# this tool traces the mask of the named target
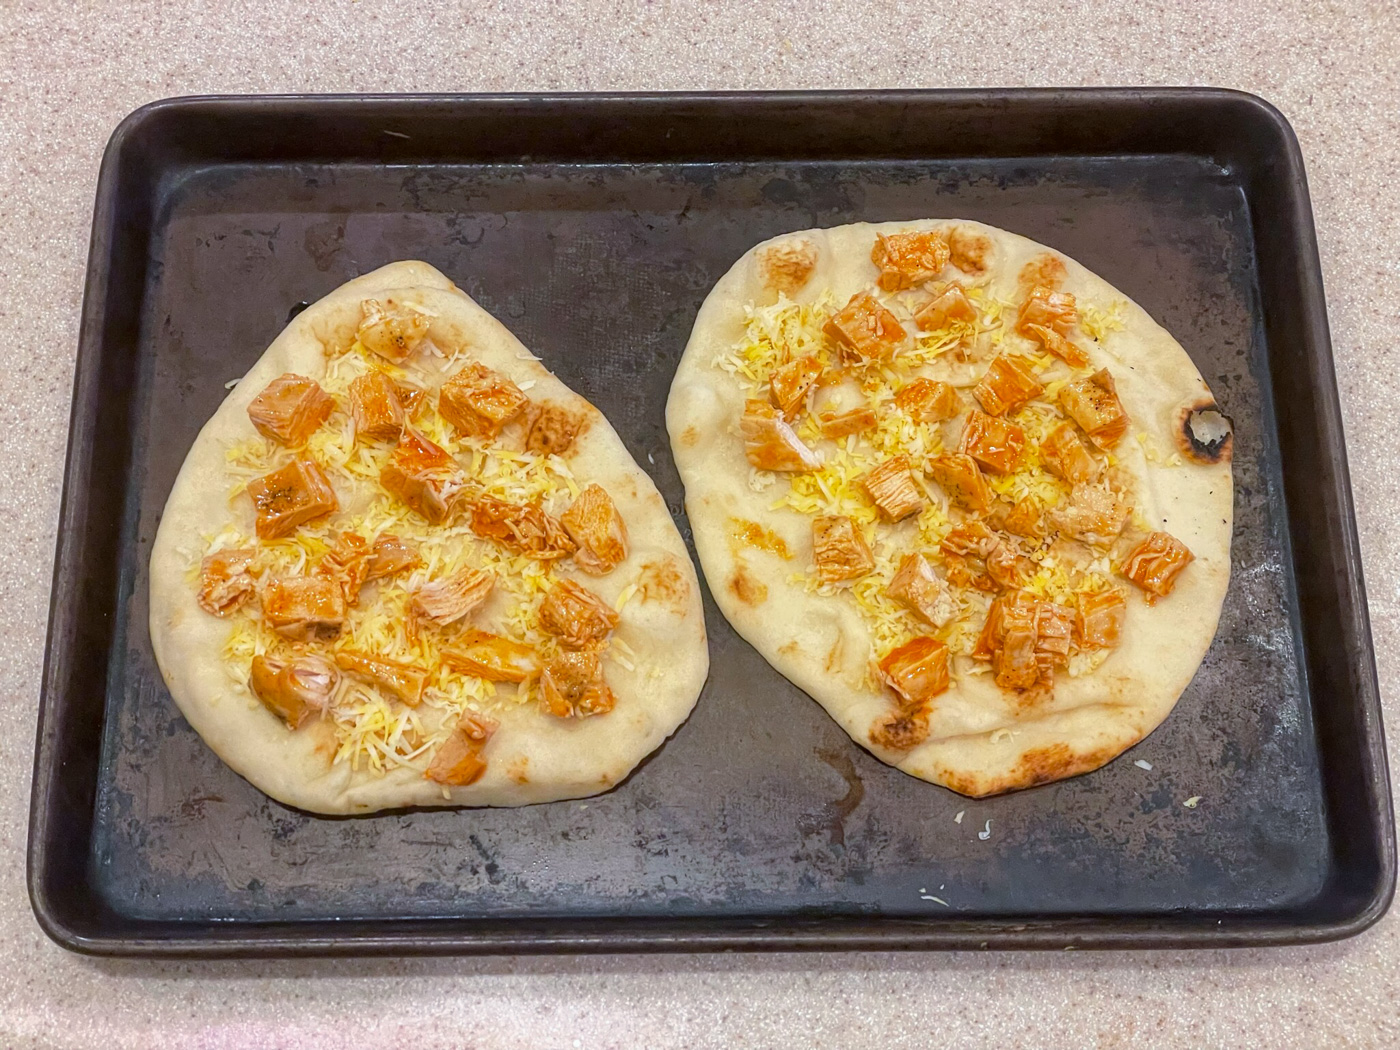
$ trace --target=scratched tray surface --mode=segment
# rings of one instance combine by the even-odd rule
[[[1318,896],[1332,855],[1299,642],[1281,499],[1249,219],[1242,189],[1227,171],[1198,158],[1017,161],[430,167],[212,165],[165,183],[156,213],[140,336],[132,488],[91,851],[96,891],[113,912],[133,919],[246,920],[432,916],[764,916],[872,913],[894,916],[1146,915],[1283,910]],[[1234,571],[1214,645],[1171,717],[1146,742],[1095,774],[991,801],[972,801],[893,771],[854,746],[819,707],[769,667],[707,603],[713,673],[690,721],[621,787],[601,797],[518,809],[421,811],[339,820],[318,819],[271,802],[223,766],[180,717],[163,684],[148,641],[146,561],[165,499],[196,431],[296,309],[354,276],[399,258],[423,258],[450,276],[605,413],[658,484],[683,532],[682,493],[663,427],[668,384],[702,297],[733,260],[759,239],[808,226],[941,215],[974,217],[1037,239],[1082,261],[1140,303],[1184,344],[1236,425]]]

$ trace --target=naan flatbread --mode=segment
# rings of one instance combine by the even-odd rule
[[[1143,310],[1081,264],[1023,237],[972,221],[931,220],[803,231],[760,243],[737,262],[705,299],[672,386],[666,417],[701,564],[724,615],[774,667],[820,702],[856,742],[908,774],[978,797],[1092,771],[1150,733],[1170,711],[1211,645],[1228,581],[1232,509],[1230,425],[1186,351]]]
[[[195,730],[230,767],[282,803],[319,813],[363,813],[404,806],[510,806],[591,795],[615,786],[688,717],[707,675],[708,655],[697,579],[664,501],[600,412],[554,377],[507,329],[429,265],[401,261],[351,281],[297,316],[229,395],[198,436],[178,476],[160,524],[151,559],[151,634],[171,696]]]

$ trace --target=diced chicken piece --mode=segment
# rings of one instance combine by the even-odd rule
[[[559,520],[576,545],[574,560],[581,570],[592,575],[605,575],[628,557],[628,539],[625,524],[608,493],[595,482],[582,490],[579,496]]]
[[[264,540],[275,539],[291,534],[298,526],[336,511],[339,506],[334,490],[319,465],[309,458],[300,457],[283,467],[248,483],[246,488],[256,510],[255,530],[258,537]]]
[[[300,653],[287,660],[286,665],[279,674],[281,687],[285,696],[295,696],[308,708],[319,713],[328,709],[340,684],[341,676],[329,660],[315,653]]]
[[[740,424],[747,458],[752,465],[760,469],[789,472],[798,472],[818,469],[821,465],[821,458],[803,443],[774,407],[765,401],[751,399],[746,401],[745,408]]]
[[[1027,360],[1002,352],[994,358],[973,392],[985,411],[991,416],[1002,416],[1044,393],[1044,387],[1036,378]]]
[[[412,598],[410,608],[416,616],[442,626],[456,622],[470,613],[485,601],[494,587],[495,577],[491,572],[466,567],[449,576],[426,582],[419,586]]]
[[[935,332],[943,330],[955,323],[971,324],[978,320],[978,311],[962,288],[956,284],[952,284],[914,314],[914,319],[924,332]]]
[[[886,594],[907,606],[914,614],[935,627],[944,627],[956,616],[956,607],[947,588],[937,576],[926,558],[916,552],[904,556],[897,571],[886,587]]]
[[[1001,589],[997,582],[987,573],[985,563],[980,559],[948,554],[944,559],[944,573],[950,584],[957,588],[973,588],[988,593],[994,593]]]
[[[470,524],[472,531],[481,537],[493,540],[510,550],[542,560],[563,558],[575,552],[576,545],[559,520],[544,510],[540,500],[527,504],[510,503],[491,496],[481,496],[472,502]]]
[[[891,457],[864,475],[860,481],[870,498],[885,518],[892,522],[898,521],[921,510],[925,504],[924,495],[915,482],[907,455],[901,454]]]
[[[429,673],[425,668],[356,650],[344,649],[335,653],[336,664],[343,670],[351,672],[367,680],[411,707],[417,707],[421,701]]]
[[[416,417],[422,407],[428,403],[428,392],[420,387],[404,381],[396,381],[395,386],[398,398],[401,405],[405,420]]]
[[[1071,293],[1055,291],[1040,285],[1032,290],[1019,311],[1016,329],[1023,334],[1030,334],[1030,326],[1039,326],[1049,328],[1067,337],[1078,322],[1078,313],[1075,298]]]
[[[1028,689],[1039,684],[1048,685],[1053,682],[1054,667],[1066,664],[1070,650],[1074,618],[1073,610],[1055,603],[1037,600],[1023,592],[1011,592],[993,602],[983,631],[971,654],[975,659],[991,660],[997,684],[1006,689]]]
[[[1023,428],[1004,419],[991,416],[974,409],[969,412],[957,451],[971,456],[982,467],[995,473],[1009,473],[1015,469],[1024,451],[1026,440]]]
[[[962,409],[962,404],[954,387],[945,382],[933,381],[926,378],[917,378],[899,390],[894,399],[895,405],[917,422],[929,424],[937,423],[955,417]]]
[[[814,558],[819,577],[825,582],[838,583],[855,579],[870,573],[874,567],[874,557],[860,529],[849,516],[823,515],[814,517],[812,526],[813,534]]]
[[[760,278],[764,287],[772,293],[783,293],[790,296],[808,282],[818,262],[819,255],[817,246],[808,238],[795,238],[768,245],[759,251],[756,260]]]
[[[983,558],[993,550],[1000,542],[996,534],[981,520],[971,519],[956,526],[947,533],[940,543],[941,550],[946,554],[968,557]]]
[[[553,402],[533,404],[525,412],[525,451],[539,455],[566,455],[583,428],[584,418],[580,413]]]
[[[421,562],[415,549],[410,543],[392,534],[382,534],[374,541],[369,560],[366,581],[390,577],[417,566]]]
[[[770,379],[770,395],[773,403],[784,418],[790,421],[796,418],[823,371],[822,363],[814,356],[808,355],[788,362],[775,370]]]
[[[1173,591],[1178,575],[1195,557],[1184,544],[1166,532],[1157,531],[1152,533],[1129,553],[1120,571],[1128,579],[1151,596],[1167,596]]]
[[[1004,588],[1013,588],[1021,586],[1034,570],[1034,564],[1017,550],[1011,542],[1001,541],[984,558],[987,574],[997,586]]]
[[[947,235],[950,252],[950,262],[960,270],[973,276],[980,276],[985,273],[993,248],[990,237],[970,227],[957,226],[951,229]]]
[[[240,607],[256,591],[250,568],[257,551],[250,549],[224,549],[206,556],[201,562],[201,587],[198,599],[200,607],[215,616],[227,616]]]
[[[618,613],[595,593],[570,580],[558,581],[546,594],[539,608],[539,622],[542,629],[560,639],[561,644],[573,649],[586,649],[598,647],[616,626],[619,620]]]
[[[1107,546],[1120,534],[1131,513],[1131,506],[1117,493],[1105,485],[1077,484],[1072,487],[1070,499],[1050,511],[1051,521],[1059,530],[1073,538],[1094,546]]]
[[[948,578],[958,586],[971,586],[988,591],[1019,586],[1032,570],[1032,565],[1009,539],[994,532],[982,521],[973,518],[953,528],[942,540],[940,546],[945,558]]]
[[[1071,484],[1094,481],[1102,469],[1078,435],[1073,424],[1065,420],[1056,426],[1040,443],[1040,453],[1050,471]]]
[[[1066,384],[1059,392],[1059,400],[1065,410],[1100,449],[1112,449],[1127,432],[1129,419],[1117,395],[1114,381],[1107,369],[1102,369],[1087,378]]]
[[[974,659],[982,661],[991,661],[995,650],[1000,647],[1002,611],[1008,601],[1014,601],[1022,598],[1018,591],[1000,596],[993,600],[988,610],[988,615],[978,639],[969,655]]]
[[[1036,602],[1012,600],[1001,604],[998,623],[999,644],[993,653],[992,663],[996,685],[1006,689],[1025,689],[1036,685],[1041,676],[1041,666],[1036,657],[1037,630],[1036,619]]]
[[[1126,619],[1126,604],[1122,592],[1115,588],[1110,588],[1100,592],[1079,595],[1079,610],[1076,618],[1074,638],[1077,645],[1085,649],[1117,648]]]
[[[264,618],[268,625],[285,637],[295,640],[328,640],[338,635],[343,625],[346,614],[344,595],[337,581],[323,576],[296,576],[270,580],[260,595]]]
[[[861,364],[869,361],[887,359],[906,343],[907,333],[893,314],[868,293],[857,293],[848,304],[825,324],[824,331],[838,346],[842,360],[850,364]]]
[[[311,435],[330,415],[334,407],[334,400],[313,379],[293,373],[286,373],[273,380],[248,405],[248,414],[256,430],[267,438],[292,447],[303,445]]]
[[[384,372],[372,371],[354,378],[349,387],[351,414],[357,440],[368,441],[397,441],[403,429],[405,416],[397,385]]]
[[[991,491],[977,463],[972,456],[962,453],[946,453],[930,457],[925,466],[925,473],[939,485],[950,500],[974,512],[981,513],[988,511],[992,497]]]
[[[1067,276],[1067,272],[1063,262],[1058,256],[1047,252],[1035,256],[1024,265],[1018,275],[1018,283],[1021,288],[1028,289],[1044,288],[1048,291],[1054,291],[1060,288]]]
[[[468,479],[456,460],[439,446],[409,427],[405,427],[399,442],[379,475],[382,487],[432,524],[442,524],[454,513],[457,505],[465,495]]]
[[[281,718],[292,729],[297,729],[317,713],[327,709],[342,677],[336,667],[323,657],[307,653],[286,659],[260,654],[254,656],[251,664],[249,686],[254,695],[274,714]]]
[[[890,651],[878,664],[882,678],[901,698],[901,706],[907,708],[921,708],[938,695],[947,690],[949,683],[949,664],[947,646],[933,637],[920,636]]]
[[[451,646],[441,649],[442,660],[453,670],[489,681],[521,683],[538,674],[540,669],[538,656],[532,647],[501,636],[474,629],[467,629],[462,632]]]
[[[1031,497],[1025,497],[1019,500],[996,521],[998,527],[1009,533],[1027,538],[1038,539],[1045,535],[1043,511],[1041,504]]]
[[[366,540],[357,533],[348,531],[340,533],[336,546],[324,555],[316,571],[338,581],[347,605],[357,605],[360,588],[368,578],[371,554],[370,547]]]
[[[949,246],[937,232],[927,232],[886,235],[878,234],[870,257],[880,271],[877,283],[881,289],[892,292],[912,287],[937,277],[943,270],[949,259]]]
[[[542,701],[545,712],[560,718],[584,717],[608,713],[615,705],[615,697],[604,678],[600,654],[590,651],[564,651],[555,656],[544,668],[541,678]]]
[[[930,731],[927,712],[899,710],[876,719],[869,731],[872,744],[894,751],[907,751],[926,740]]]
[[[1038,658],[1054,666],[1064,667],[1067,663],[1074,635],[1075,611],[1067,607],[1050,601],[1035,602],[1036,650]]]
[[[864,432],[876,426],[877,418],[875,412],[868,407],[860,407],[840,414],[823,413],[818,416],[818,428],[822,436],[830,440],[840,440],[852,434]]]
[[[528,403],[528,398],[510,378],[478,362],[473,362],[460,370],[443,384],[439,391],[438,409],[440,416],[464,436],[488,438],[496,436],[501,427],[522,413]]]
[[[396,364],[404,361],[416,350],[428,333],[431,321],[427,314],[392,298],[387,298],[382,305],[377,299],[366,299],[361,302],[362,319],[357,332],[358,341],[367,349]]]
[[[1053,329],[1036,324],[1027,324],[1025,328],[1025,333],[1039,339],[1045,350],[1074,368],[1083,368],[1089,364],[1089,358],[1086,352],[1067,338]]]
[[[425,774],[425,778],[444,785],[465,786],[475,782],[483,775],[488,766],[482,754],[497,725],[483,716],[463,712],[452,732],[439,746]]]

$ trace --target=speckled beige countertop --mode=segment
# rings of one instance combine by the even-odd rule
[[[0,1047],[328,1047],[345,1045],[435,1047],[1031,1047],[1400,1046],[1400,919],[1392,917],[1353,941],[1308,949],[1190,953],[652,957],[150,965],[82,959],[53,946],[34,924],[24,888],[24,859],[33,733],[80,297],[99,154],[114,125],[135,106],[165,96],[202,92],[551,90],[1213,83],[1263,94],[1293,121],[1307,159],[1326,279],[1382,681],[1392,727],[1400,724],[1400,429],[1400,352],[1400,190],[1400,8],[1391,0],[1121,0],[979,3],[790,3],[765,0],[546,3],[527,0],[456,5],[438,0],[268,0],[259,4],[0,0],[0,325],[7,351],[0,375],[0,532],[0,786]]]

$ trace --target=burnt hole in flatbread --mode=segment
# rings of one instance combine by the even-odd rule
[[[1174,438],[1179,450],[1188,460],[1200,464],[1230,463],[1233,450],[1233,422],[1213,400],[1206,398],[1183,406],[1177,410],[1174,431]]]

